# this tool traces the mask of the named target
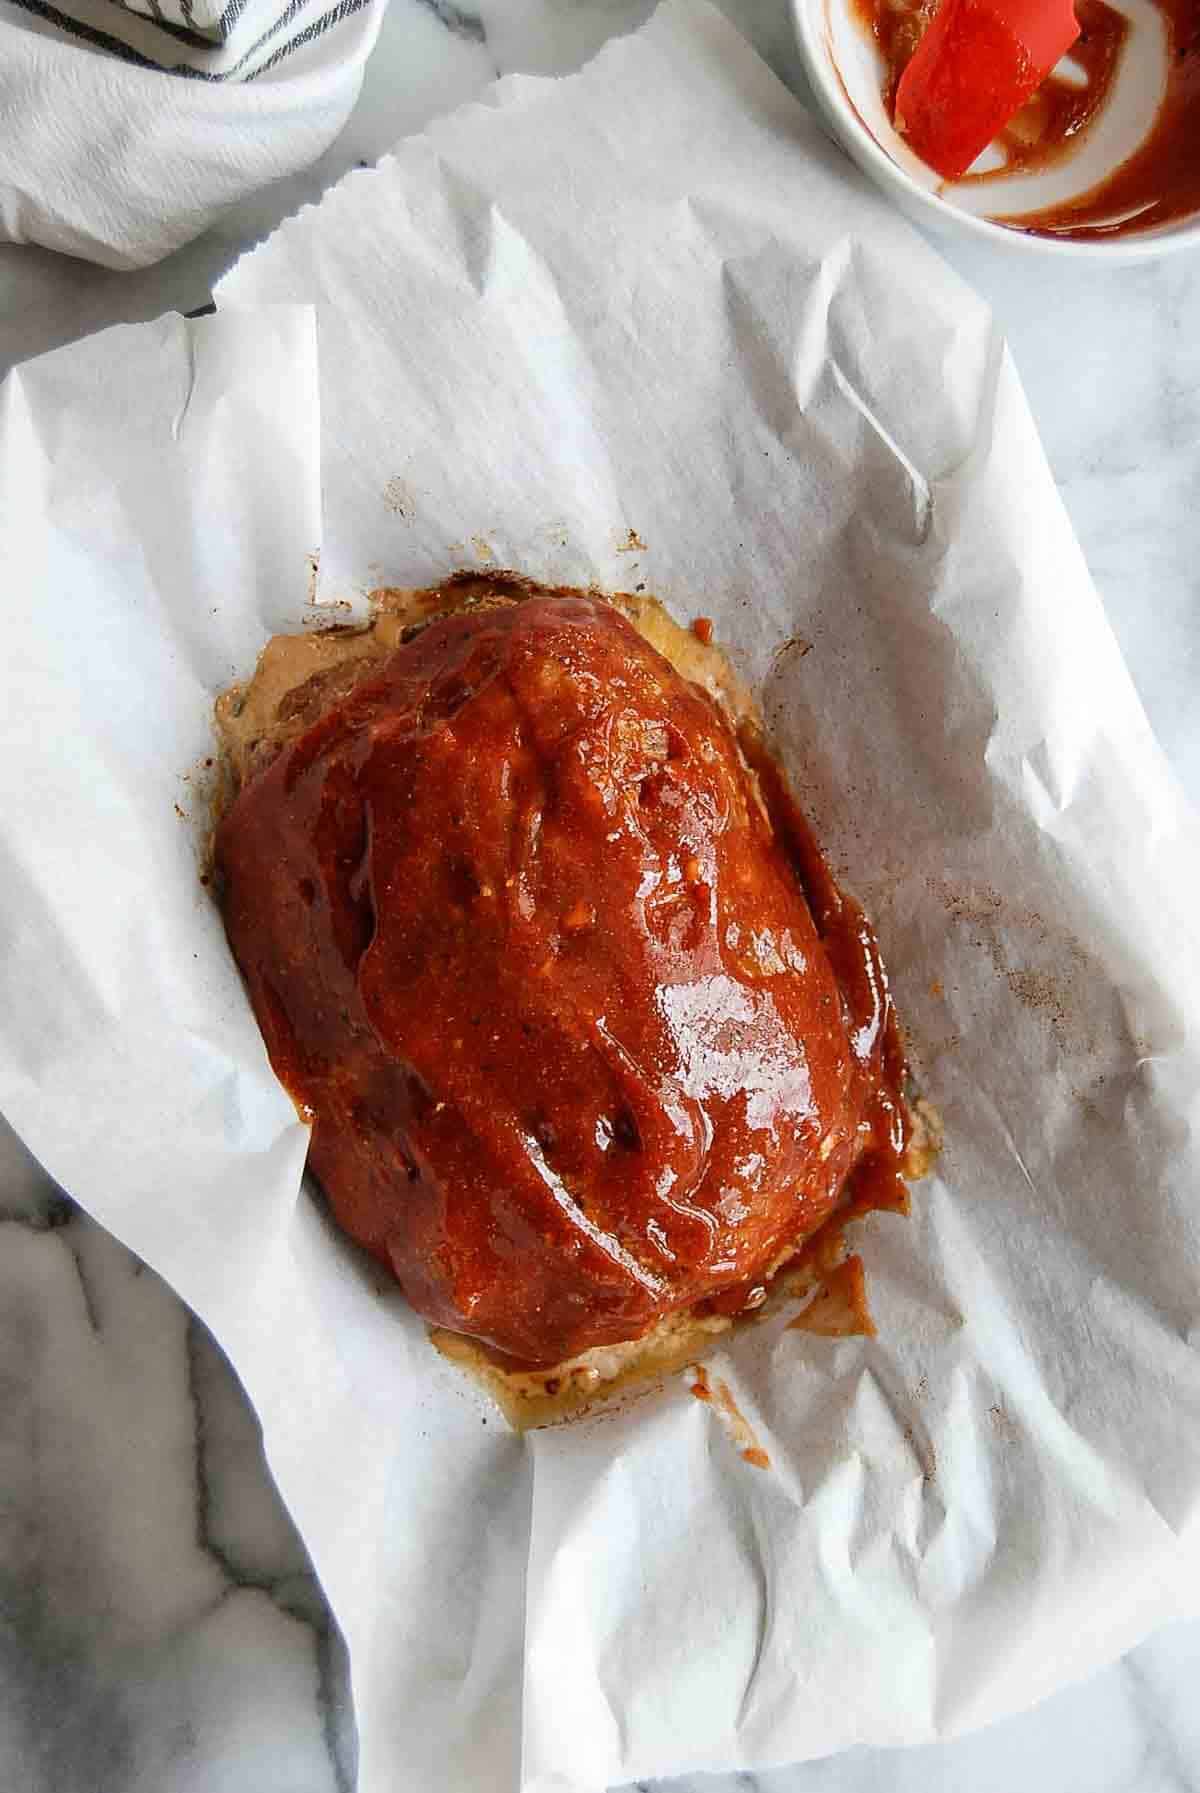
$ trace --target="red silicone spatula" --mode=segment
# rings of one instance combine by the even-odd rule
[[[1033,93],[1078,37],[1080,29],[1071,0],[943,0],[898,83],[894,121],[915,153],[947,179],[959,178]]]

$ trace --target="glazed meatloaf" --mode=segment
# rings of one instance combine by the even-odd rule
[[[838,1212],[903,1202],[902,1173],[917,1169],[895,1017],[875,939],[860,910],[834,884],[722,658],[647,603],[532,587],[510,578],[466,578],[385,604],[371,629],[273,641],[252,684],[222,701],[221,721],[237,787],[217,830],[215,862],[224,920],[275,1070],[312,1124],[309,1163],[342,1229],[388,1266],[448,1350],[483,1366],[510,1411],[545,1417],[556,1402],[696,1352],[697,1341],[764,1303],[771,1279]]]

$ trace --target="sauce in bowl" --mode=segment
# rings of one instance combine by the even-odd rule
[[[1153,0],[1166,28],[1168,65],[1165,89],[1151,132],[1133,154],[1089,190],[1039,211],[994,219],[1009,228],[1035,235],[1093,240],[1155,230],[1200,213],[1200,0]],[[1130,29],[1126,16],[1104,0],[1076,0],[1081,34],[1069,56],[1083,79],[1056,69],[996,139],[997,165],[964,177],[967,184],[980,185],[1013,175],[1038,173],[1069,155],[1105,106],[1118,72]],[[884,99],[889,117],[895,119],[895,89],[937,7],[937,0],[854,0],[859,16],[877,43],[885,65]]]

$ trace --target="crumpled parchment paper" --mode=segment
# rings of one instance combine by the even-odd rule
[[[703,5],[671,0],[646,28],[565,81],[511,79],[289,223],[228,277],[217,318],[116,330],[17,370],[0,397],[0,532],[9,607],[0,704],[0,1105],[52,1173],[194,1304],[231,1355],[262,1418],[269,1458],[349,1639],[361,1739],[361,1792],[566,1793],[688,1769],[768,1765],[862,1743],[910,1743],[984,1724],[1092,1670],[1167,1617],[1195,1609],[1200,1472],[1197,829],[1150,734],[1051,483],[1012,367],[984,308],[849,170],[725,21]],[[211,701],[275,628],[301,625],[316,552],[321,600],[356,600],[375,584],[435,581],[457,564],[510,565],[542,578],[654,590],[680,618],[706,613],[760,691],[769,725],[832,856],[878,924],[921,1082],[945,1115],[947,1149],[907,1219],[875,1215],[860,1229],[879,1337],[837,1341],[785,1330],[785,1315],[736,1337],[714,1361],[771,1460],[755,1469],[682,1380],[615,1412],[520,1440],[433,1350],[397,1292],[335,1235],[301,1176],[306,1136],[272,1077],[198,870]]]

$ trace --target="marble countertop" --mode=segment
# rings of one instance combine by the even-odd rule
[[[0,1780],[5,1793],[348,1793],[354,1784],[355,1736],[344,1649],[300,1542],[266,1472],[256,1420],[218,1347],[160,1280],[66,1199],[0,1122]],[[1045,267],[974,245],[949,249],[949,259],[990,301],[1013,346],[1055,475],[1152,722],[1186,789],[1200,796],[1200,597],[1200,253],[1112,272]],[[145,273],[118,274],[30,249],[0,246],[0,369],[100,327],[198,307],[235,256],[354,164],[376,158],[402,134],[476,95],[500,72],[566,73],[650,10],[638,0],[393,0],[359,105],[342,137],[314,168],[243,204],[197,242]],[[865,1751],[756,1776],[705,1780],[712,1793],[759,1785],[766,1793],[900,1793],[934,1785],[948,1792],[1167,1793],[1200,1787],[1200,1621],[1161,1633],[1096,1679],[975,1737],[908,1752]],[[725,0],[725,10],[803,98],[786,0]]]

